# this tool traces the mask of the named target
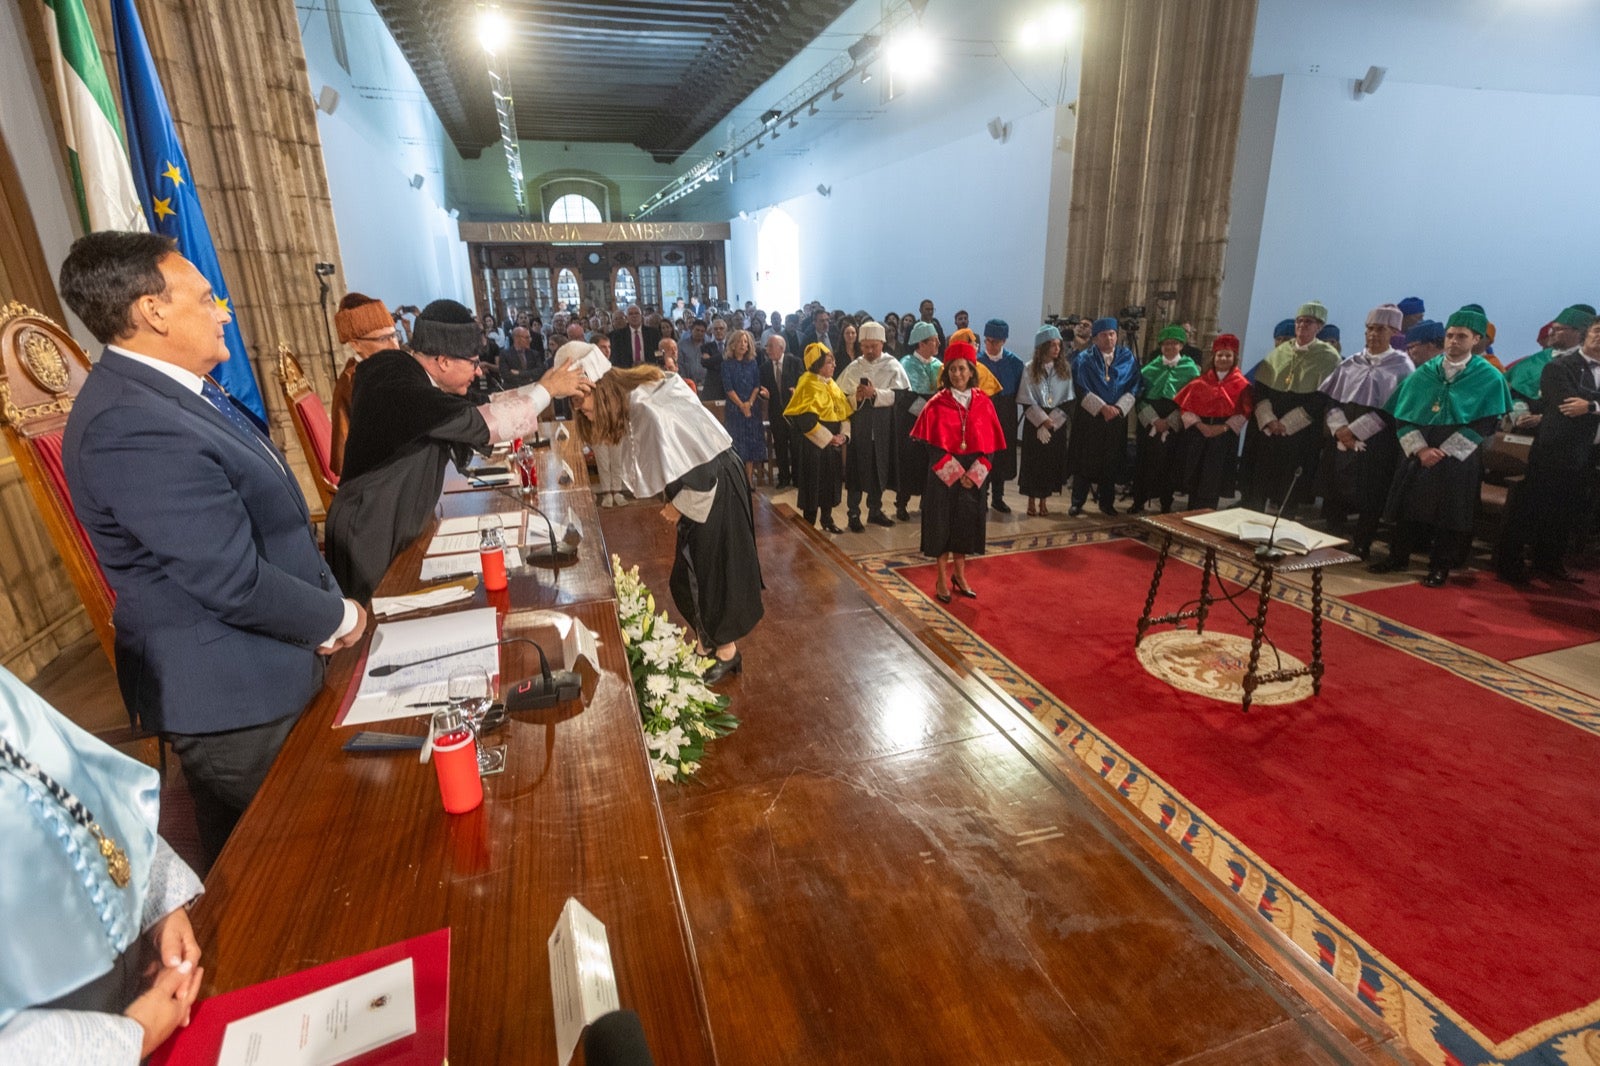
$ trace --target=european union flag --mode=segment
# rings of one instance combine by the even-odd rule
[[[207,278],[220,305],[233,312],[213,243],[148,45],[133,0],[112,0],[112,12],[129,155],[136,188],[152,231],[176,238],[179,252]],[[213,370],[213,377],[266,427],[266,410],[236,322],[231,321],[224,331],[230,358]]]

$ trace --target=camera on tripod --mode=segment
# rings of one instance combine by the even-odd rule
[[[335,268],[334,264],[327,262],[319,262],[315,264],[315,274],[319,277],[327,277],[332,276],[335,272]]]

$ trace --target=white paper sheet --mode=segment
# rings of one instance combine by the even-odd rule
[[[424,554],[428,556],[477,552],[479,548],[480,536],[475,529],[473,532],[444,535],[436,534]],[[507,546],[516,546],[523,543],[521,524],[502,526],[502,535]]]
[[[569,898],[547,943],[550,966],[552,996],[556,1026],[558,1062],[565,1066],[570,1060],[583,1029],[599,1017],[621,1008],[605,926],[574,898]]]
[[[496,612],[491,606],[472,610],[379,625],[374,634],[357,695],[340,726],[347,726],[431,714],[431,708],[410,705],[445,701],[450,673],[467,665],[484,668],[492,679],[499,675],[498,625]],[[372,676],[371,670],[385,665],[415,662],[467,647],[480,649],[412,666],[381,677]]]
[[[413,960],[403,960],[227,1024],[217,1066],[334,1066],[417,1032]]]

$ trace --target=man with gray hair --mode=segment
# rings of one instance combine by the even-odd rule
[[[765,358],[761,359],[760,376],[760,393],[766,401],[767,417],[772,437],[776,478],[775,489],[781,490],[794,484],[799,460],[799,438],[792,430],[783,414],[803,371],[799,357],[786,351],[786,341],[780,333],[772,333],[765,342]]]

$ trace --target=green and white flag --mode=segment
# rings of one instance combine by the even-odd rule
[[[111,229],[145,231],[149,229],[134,184],[115,101],[82,0],[42,0],[47,10],[45,21],[51,45],[55,86],[65,129],[69,165],[80,216],[86,232]]]

